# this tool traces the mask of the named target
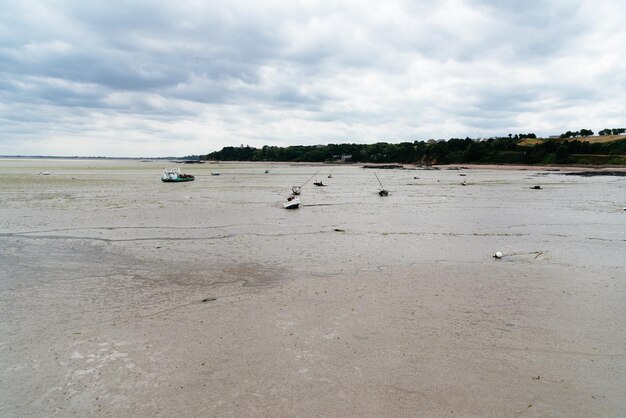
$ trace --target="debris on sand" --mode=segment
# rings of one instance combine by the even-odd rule
[[[535,255],[534,259],[536,259],[545,252],[541,251],[534,251],[532,252],[528,252],[510,253],[505,255],[508,257],[512,256],[527,255]],[[506,256],[502,253],[503,252],[497,251],[493,256],[493,258],[500,259]]]

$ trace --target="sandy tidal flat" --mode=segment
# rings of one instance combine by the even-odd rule
[[[292,212],[281,208],[292,185],[300,185],[321,167],[260,164],[212,164],[180,166],[197,177],[194,182],[173,185],[160,182],[163,162],[72,160],[0,160],[0,416],[519,416],[626,416],[626,210],[626,179],[622,177],[574,177],[541,170],[377,170],[391,196],[379,198],[374,173],[356,166],[322,167],[317,177],[328,187],[304,186],[301,208]],[[505,255],[499,260],[492,257],[497,250]]]

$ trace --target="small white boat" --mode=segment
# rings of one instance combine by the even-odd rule
[[[287,209],[296,209],[299,207],[300,203],[300,199],[294,196],[291,196],[287,199],[289,200],[285,203],[284,204],[284,208]]]
[[[214,176],[218,176],[221,174],[218,172],[212,172],[211,175]]]
[[[292,194],[295,195],[300,195],[301,191],[301,186],[292,186]]]
[[[46,171],[41,171],[40,170],[39,175],[50,175],[50,172]]]

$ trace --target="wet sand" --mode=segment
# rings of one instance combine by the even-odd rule
[[[160,183],[163,162],[50,160],[0,160],[0,370],[0,416],[513,416],[626,416],[626,223],[626,180],[622,177],[577,177],[539,170],[381,170],[376,172],[391,196],[379,198],[374,173],[355,166],[323,167],[318,176],[328,187],[304,186],[301,209],[288,211],[281,209],[291,187],[302,183],[321,167],[284,165],[247,164],[183,165],[182,170],[196,175],[196,181],[182,184]],[[492,257],[497,250],[505,254],[501,260]]]

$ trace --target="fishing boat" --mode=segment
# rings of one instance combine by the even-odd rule
[[[313,184],[316,186],[320,187],[327,186],[322,183],[324,182],[319,181],[321,182],[314,182]]]
[[[292,195],[292,196],[289,197],[287,202],[283,205],[285,209],[295,209],[299,208],[300,202],[299,198],[296,198],[298,197]]]
[[[211,175],[214,176],[218,176],[221,174],[218,172],[211,172]]]
[[[181,173],[179,168],[174,169],[165,169],[161,179],[164,182],[181,182],[192,181],[196,178],[194,176],[189,174]]]

